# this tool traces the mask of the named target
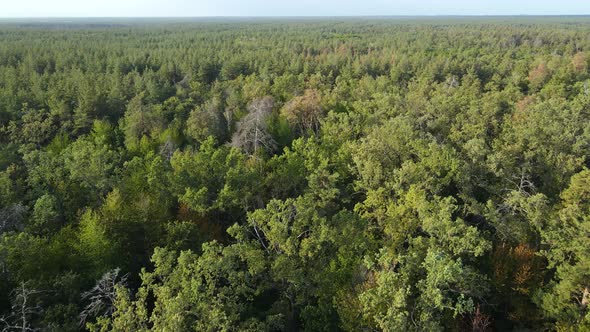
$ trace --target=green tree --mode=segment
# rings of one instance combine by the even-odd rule
[[[572,177],[569,187],[561,194],[562,202],[559,211],[547,224],[546,229],[542,230],[543,239],[549,248],[543,252],[549,262],[549,267],[554,269],[554,276],[544,292],[539,293],[538,301],[549,317],[556,320],[560,330],[569,331],[590,329],[590,319],[586,308],[590,301],[590,292],[588,282],[590,276],[588,272],[590,261],[588,261],[590,244],[586,236],[581,235],[586,233],[590,224],[590,206],[589,202],[590,194],[590,172],[586,169]]]

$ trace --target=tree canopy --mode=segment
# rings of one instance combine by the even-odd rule
[[[215,20],[130,20],[58,22],[0,22],[0,331],[590,331],[590,21],[585,17],[489,18],[358,18]]]

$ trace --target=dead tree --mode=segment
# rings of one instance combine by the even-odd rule
[[[22,282],[19,287],[14,290],[13,293],[14,298],[12,302],[11,311],[7,316],[0,317],[0,323],[3,324],[2,332],[19,331],[24,332],[37,331],[40,329],[32,327],[32,322],[34,318],[42,313],[42,308],[36,300],[35,296],[43,291],[36,290],[27,287],[26,283]]]
[[[492,320],[491,316],[486,314],[482,312],[479,305],[476,308],[475,312],[472,314],[471,319],[471,330],[474,332],[483,332],[490,331],[491,329],[492,324]]]
[[[100,278],[92,289],[82,294],[82,299],[90,302],[80,314],[80,325],[84,326],[89,319],[100,316],[110,316],[114,312],[115,306],[117,286],[121,285],[124,286],[127,280],[127,275],[119,276],[120,270],[121,269],[117,268],[106,272],[101,278]]]
[[[457,88],[459,85],[459,81],[455,75],[452,75],[447,79],[446,84],[448,88]]]
[[[160,150],[160,154],[165,160],[170,161],[173,155],[177,148],[177,146],[170,136],[169,136],[161,147]]]
[[[0,210],[0,234],[11,231],[23,231],[24,226],[23,222],[24,216],[27,210],[25,206],[20,203],[16,203],[1,209]]]
[[[274,106],[274,100],[269,96],[256,100],[249,105],[249,112],[238,124],[237,132],[233,135],[231,145],[238,148],[251,155],[256,155],[260,148],[263,148],[270,153],[276,149],[276,143],[272,136],[268,131],[268,120]]]

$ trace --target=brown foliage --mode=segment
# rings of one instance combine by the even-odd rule
[[[514,247],[506,244],[498,245],[494,250],[492,255],[493,273],[493,281],[497,290],[503,301],[508,307],[508,315],[511,320],[523,322],[529,320],[533,320],[537,318],[533,313],[535,309],[528,300],[535,290],[541,286],[544,274],[545,263],[543,259],[538,255],[536,250],[528,245],[522,243]]]
[[[541,63],[529,72],[528,80],[529,80],[532,89],[540,89],[545,82],[546,82],[549,77],[549,70],[544,62],[541,62]]]
[[[469,317],[466,331],[479,332],[483,332],[492,331],[492,317],[481,310],[480,305],[477,305],[476,310]]]
[[[588,67],[587,58],[584,52],[579,52],[574,55],[574,56],[572,60],[572,64],[576,73],[583,73],[587,72],[587,65]]]
[[[505,244],[496,247],[493,254],[494,270],[494,279],[499,284],[523,295],[530,294],[533,289],[538,283],[542,274],[543,263],[537,255],[535,250],[526,244],[520,244],[515,247],[511,247]]]
[[[312,132],[316,133],[319,131],[320,121],[323,116],[323,110],[320,104],[321,100],[319,92],[314,89],[307,89],[302,96],[295,97],[285,105],[281,111],[281,115],[289,122],[289,124],[301,134]]]
[[[516,103],[516,106],[513,114],[512,115],[512,121],[517,122],[526,121],[528,116],[528,111],[531,107],[531,106],[535,104],[536,100],[537,99],[533,96],[525,96],[525,97]]]
[[[210,239],[214,239],[218,241],[223,242],[227,240],[227,234],[225,230],[226,225],[223,225],[221,222],[213,220],[204,216],[201,214],[191,210],[189,206],[183,203],[180,203],[178,208],[177,217],[178,221],[183,221],[193,223],[197,225],[199,230],[200,234],[206,234]]]

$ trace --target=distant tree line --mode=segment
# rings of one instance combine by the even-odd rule
[[[483,331],[527,330],[590,331],[590,23],[586,18],[488,19],[440,19],[436,20],[352,19],[229,22],[139,23],[104,25],[0,24],[0,331]]]

